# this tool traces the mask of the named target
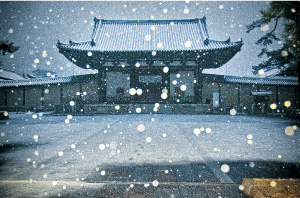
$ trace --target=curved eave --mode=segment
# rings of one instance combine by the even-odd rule
[[[155,51],[156,52],[192,52],[196,51],[199,52],[203,52],[219,50],[231,48],[241,48],[243,44],[242,42],[231,42],[230,45],[223,47],[216,48],[200,49],[189,49],[171,50],[159,50],[161,49],[155,50],[101,50],[90,48],[92,49],[87,50],[85,49],[75,48],[71,45],[67,44],[61,44],[57,45],[57,48],[60,50],[66,50],[76,52],[83,52],[87,53],[89,52],[108,53],[124,53],[124,52],[128,53],[143,52],[147,53]],[[78,44],[80,45],[80,43],[73,44],[75,45]]]
[[[217,68],[221,66],[230,60],[241,48],[243,44],[242,42],[232,42],[227,44],[229,45],[225,47],[206,49],[193,49],[171,50],[153,50],[162,56],[165,54],[182,54],[180,53],[192,54],[196,61],[196,57],[199,53],[201,55],[200,59],[202,59],[202,63],[205,68]],[[127,55],[133,56],[136,54],[142,54],[148,56],[154,51],[152,50],[132,50],[124,51],[126,50],[115,51],[87,50],[75,48],[68,44],[61,44],[61,43],[57,45],[59,50],[65,57],[78,66],[82,68],[86,69],[86,65],[89,64],[91,69],[98,69],[98,66],[92,66],[96,61],[100,61],[99,55],[104,56],[115,54],[118,55],[124,53]],[[88,52],[92,52],[92,54],[96,54],[98,57],[96,58],[92,56],[90,57],[88,56]],[[204,58],[203,54],[211,58]],[[217,62],[213,60],[217,58]],[[76,43],[72,45],[77,45]]]

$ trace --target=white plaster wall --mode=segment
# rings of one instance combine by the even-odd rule
[[[106,92],[107,96],[114,96],[116,95],[116,91],[118,87],[124,88],[124,96],[129,96],[128,90],[130,89],[130,76],[129,74],[125,74],[121,72],[107,72],[106,75],[106,83],[107,87],[106,88]]]
[[[185,97],[186,96],[194,96],[194,72],[192,71],[180,71],[176,73],[171,73],[170,76],[170,94],[171,96],[175,96],[175,87],[179,87],[182,85],[186,85]],[[173,82],[175,79],[177,82],[178,83],[174,85]],[[180,74],[180,76],[178,79],[177,74]]]

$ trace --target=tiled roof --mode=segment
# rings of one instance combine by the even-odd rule
[[[296,77],[276,77],[268,78],[266,77],[262,78],[244,77],[226,76],[225,78],[225,82],[233,83],[250,84],[269,85],[282,85],[293,86],[297,86],[298,84],[298,78]]]
[[[231,76],[227,76],[225,77],[221,75],[203,74],[203,76],[206,80],[214,82],[224,83],[233,83],[248,84],[271,85],[295,86],[297,86],[298,82],[297,77],[283,77],[263,78],[241,77]],[[16,80],[12,80],[0,81],[0,87],[8,87],[29,86],[45,85],[54,84],[68,83],[79,82],[89,82],[93,80],[97,79],[97,74],[87,74],[89,75],[71,76],[67,77],[45,78],[38,79]]]
[[[19,80],[12,80],[0,81],[0,87],[9,87],[28,86],[49,85],[52,84],[70,83],[77,82],[88,82],[93,79],[95,79],[97,78],[97,74],[87,74],[89,75],[71,76],[66,77],[44,78],[33,79]]]
[[[3,68],[0,68],[0,78],[1,82],[3,80],[20,80],[25,79],[14,72]]]
[[[58,43],[58,47],[70,49],[91,51],[170,51],[201,50],[205,51],[207,50],[228,48],[242,45],[242,42],[216,41],[208,39],[209,37],[206,26],[206,20],[205,17],[201,19],[179,20],[148,20],[139,21],[105,20],[95,19],[95,23],[91,41],[78,43],[70,42],[70,44],[66,44]]]

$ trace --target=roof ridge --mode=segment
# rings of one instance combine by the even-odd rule
[[[94,19],[95,23],[97,23],[101,21],[101,23],[168,23],[172,22],[176,23],[185,22],[199,22],[199,20],[205,20],[206,18],[205,16],[201,18],[187,19],[173,19],[155,20],[118,20],[104,19],[100,19],[96,17]]]

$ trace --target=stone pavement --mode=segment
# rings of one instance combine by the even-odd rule
[[[105,183],[104,187],[99,192],[99,197],[205,197],[209,198],[214,197],[246,197],[243,191],[244,187],[241,184],[244,178],[281,178],[299,178],[299,167],[294,164],[283,164],[271,162],[256,162],[254,166],[254,162],[228,162],[231,169],[228,175],[233,182],[229,183],[221,182],[217,175],[215,175],[209,166],[205,163],[162,165],[145,164],[141,165],[129,164],[125,166],[107,166],[103,164],[96,169],[93,173],[86,178],[85,182],[98,183]]]

